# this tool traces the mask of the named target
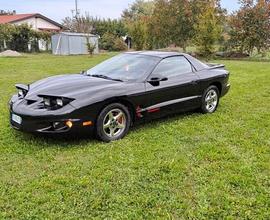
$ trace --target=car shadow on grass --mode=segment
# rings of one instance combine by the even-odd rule
[[[16,131],[12,131],[15,137],[18,141],[24,145],[37,146],[40,148],[54,147],[69,148],[80,147],[92,145],[92,146],[97,145],[102,145],[107,144],[100,141],[95,138],[95,135],[79,134],[74,135],[70,134],[69,135],[61,134],[47,135],[41,134],[37,134],[25,133]],[[135,132],[139,132],[143,129],[150,129],[154,127],[158,127],[162,124],[167,123],[165,124],[170,124],[180,120],[190,117],[202,115],[196,111],[190,111],[188,112],[180,113],[171,115],[156,119],[150,120],[146,122],[142,122],[131,127],[130,133]],[[127,138],[129,137],[124,137]]]
[[[166,116],[160,118],[154,119],[144,122],[141,123],[131,127],[130,131],[138,131],[144,128],[148,128],[157,127],[162,124],[170,124],[183,119],[193,116],[195,117],[196,116],[203,115],[197,110],[192,110],[194,111],[189,111],[185,112],[177,113]]]

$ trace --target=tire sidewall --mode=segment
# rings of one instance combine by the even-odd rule
[[[204,92],[202,98],[202,102],[201,111],[205,114],[209,114],[214,113],[217,109],[219,105],[220,98],[220,94],[219,90],[216,86],[212,85],[213,86],[209,86]],[[217,104],[214,110],[212,111],[211,112],[206,109],[206,104],[205,100],[207,93],[211,90],[215,90],[217,94],[218,97]]]
[[[100,113],[97,119],[96,130],[96,134],[97,138],[105,142],[109,142],[121,139],[126,136],[127,132],[128,133],[131,122],[131,117],[128,108],[122,104],[118,103],[112,103],[105,107]],[[125,129],[120,136],[119,136],[115,138],[111,138],[106,135],[103,130],[103,122],[105,117],[110,110],[112,110],[113,109],[118,109],[122,110],[125,115],[126,119],[126,124],[127,122]]]

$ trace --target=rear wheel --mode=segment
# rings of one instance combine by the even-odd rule
[[[201,109],[203,113],[211,113],[215,112],[218,106],[219,102],[219,95],[220,97],[219,91],[217,87],[213,85],[206,89],[203,95],[202,100],[202,104]]]
[[[96,131],[97,137],[101,140],[105,142],[108,142],[121,139],[122,138],[128,133],[131,121],[130,114],[127,107],[119,103],[114,103],[109,105],[103,109],[98,117],[97,122]]]

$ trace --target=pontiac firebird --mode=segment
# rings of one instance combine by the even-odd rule
[[[216,111],[220,100],[229,90],[229,72],[221,65],[206,64],[187,54],[172,52],[142,51],[140,52],[129,52],[118,55],[88,70],[78,74],[54,76],[33,83],[29,85],[17,84],[18,93],[13,96],[10,101],[10,122],[12,127],[18,130],[33,133],[52,134],[67,133],[65,134],[78,133],[94,134],[101,140],[107,142],[123,138],[128,132],[131,126],[142,121],[150,120],[174,113],[196,109],[200,109],[202,113],[212,113]]]

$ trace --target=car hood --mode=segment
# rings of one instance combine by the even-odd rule
[[[86,75],[80,74],[72,74],[70,75],[61,75],[47,78],[36,82],[30,85],[28,95],[27,93],[26,99],[34,100],[38,98],[39,95],[43,95],[72,98],[76,99],[82,95],[92,95],[105,90],[109,91],[109,90],[113,89],[123,83],[123,82],[108,80],[100,78],[91,77]]]

